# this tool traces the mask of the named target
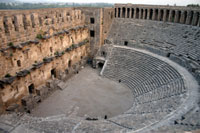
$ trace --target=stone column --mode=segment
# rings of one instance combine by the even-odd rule
[[[156,18],[156,9],[153,9],[153,13],[152,20],[155,20]]]
[[[129,8],[125,8],[125,17],[123,18],[127,18],[127,9]]]
[[[136,18],[136,8],[134,8],[134,18]]]
[[[185,15],[183,10],[182,12],[181,10],[181,14],[180,23],[183,24],[184,24]]]
[[[179,13],[178,15],[178,10],[175,10],[175,17],[174,22],[177,23],[178,23],[178,22],[179,16],[178,18]]]
[[[130,8],[129,14],[129,18],[131,18],[132,10],[132,8]]]
[[[191,12],[189,11],[187,11],[187,13],[186,24],[188,24],[189,26],[191,17]]]
[[[167,21],[167,17],[166,19],[167,15],[167,9],[164,9],[163,20],[165,22]]]
[[[120,16],[120,18],[123,18],[123,8],[119,8],[121,9]]]
[[[139,10],[139,18],[137,19],[141,19],[141,15],[142,17],[141,12],[142,14],[140,7]]]
[[[200,13],[197,21],[197,26],[199,26],[200,28]]]
[[[198,15],[196,11],[195,11],[193,15],[192,24],[194,26],[196,26],[198,17],[196,16]]]
[[[147,18],[149,21],[150,17],[150,10],[152,9],[147,9]]]
[[[169,17],[168,21],[171,22],[172,22],[172,11],[171,9],[169,13]]]
[[[145,9],[143,9],[143,18],[141,19],[145,19]]]

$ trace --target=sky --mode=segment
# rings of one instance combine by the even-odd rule
[[[171,5],[175,5],[174,4],[182,6],[190,4],[200,4],[200,0],[19,0],[17,1],[29,2],[33,1],[31,2],[67,2],[84,3],[94,3],[98,2],[111,3],[124,3],[141,4],[162,5],[167,5],[167,4]]]

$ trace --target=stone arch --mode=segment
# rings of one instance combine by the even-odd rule
[[[130,8],[127,8],[127,18],[130,18]]]
[[[132,8],[131,17],[132,18],[134,18],[134,8]]]
[[[187,16],[188,16],[187,11],[184,11],[183,14],[184,15],[183,24],[186,24]]]
[[[19,60],[17,60],[17,66],[20,67],[21,67],[21,61]]]
[[[194,16],[194,12],[192,11],[191,10],[190,15],[189,25],[191,25],[194,17],[192,16]]]
[[[145,11],[144,19],[147,19],[148,10],[146,8]]]
[[[162,21],[163,21],[164,14],[164,10],[162,8],[160,11],[160,16],[159,20]]]
[[[169,21],[174,22],[175,22],[175,10],[172,10],[171,15],[171,20]]]
[[[158,20],[158,9],[155,9],[155,20]]]
[[[29,85],[28,88],[29,94],[33,94],[35,90],[34,84],[33,83]]]
[[[180,23],[181,15],[181,11],[178,11],[177,16],[177,23]]]
[[[72,61],[70,59],[68,62],[68,67],[69,69],[72,65]]]
[[[141,9],[141,12],[140,19],[143,19],[143,15],[144,9]]]
[[[125,18],[126,8],[124,6],[122,9],[122,18]]]
[[[149,19],[152,20],[153,18],[153,9],[150,9]]]
[[[169,16],[170,12],[167,8],[166,12],[166,16],[165,20],[168,21],[169,20]]]
[[[120,17],[121,13],[120,15],[121,9],[122,8],[118,8],[118,15],[119,19]]]
[[[139,8],[136,8],[136,19],[139,19]]]

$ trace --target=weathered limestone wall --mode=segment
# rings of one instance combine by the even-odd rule
[[[34,96],[31,98],[37,98],[36,89],[48,83],[48,81],[54,77],[62,79],[68,76],[72,73],[78,70],[81,66],[85,64],[90,53],[90,40],[88,27],[85,22],[85,16],[80,9],[68,8],[58,9],[46,9],[34,10],[12,11],[0,11],[0,82],[0,113],[4,112],[7,108],[11,109],[16,108],[12,104],[19,105],[23,104],[21,100],[29,96]],[[26,100],[30,101],[30,97]],[[35,103],[31,102],[31,106]]]
[[[115,4],[115,18],[124,18],[141,19],[154,20],[158,21],[171,22],[184,24],[196,26],[200,26],[200,9],[198,8],[171,6],[164,6],[156,5],[158,6],[152,5],[141,5],[123,4]]]
[[[101,45],[102,45],[106,42],[104,42],[108,35],[108,33],[109,31],[114,18],[114,8],[104,8],[103,11],[103,15],[102,30],[102,39],[101,37],[102,41]]]
[[[85,21],[85,17],[81,10],[76,9],[72,8],[62,8],[58,9],[44,9],[34,10],[4,11],[0,11],[0,41],[1,43],[0,48],[5,48],[9,45],[13,45],[30,40],[36,39],[35,38],[38,33],[39,34],[50,33],[48,32],[52,29],[57,32],[58,31],[64,28],[69,28],[73,26],[83,25]]]
[[[85,19],[86,25],[88,25],[90,32],[90,38],[91,56],[94,56],[97,52],[100,47],[104,44],[104,41],[106,37],[112,23],[112,21],[114,18],[114,8],[77,8],[79,9],[83,10],[82,11],[85,15]]]
[[[77,44],[84,40],[88,38],[88,30],[85,26],[81,27],[72,28],[63,33],[61,32],[60,31],[60,35],[52,34],[54,35],[49,36],[48,35],[49,39],[42,39],[30,42],[20,44],[15,47],[12,47],[12,46],[7,49],[3,50],[0,54],[0,78],[2,78],[8,74],[13,75],[20,71],[30,67],[33,64],[43,61],[44,58],[52,56],[56,54],[56,52],[64,50],[73,44]]]

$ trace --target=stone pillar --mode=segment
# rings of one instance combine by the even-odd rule
[[[197,21],[197,26],[199,26],[200,28],[200,13]]]
[[[198,17],[197,15],[198,15],[196,11],[195,11],[193,15],[192,24],[194,26],[196,26]]]
[[[179,13],[178,15],[178,10],[175,10],[175,17],[174,22],[177,23],[178,23],[178,22],[179,16],[178,18]]]
[[[147,18],[149,21],[150,17],[150,9],[147,9]]]
[[[137,19],[141,19],[141,15],[142,17],[141,12],[142,14],[140,7],[139,10],[139,18]]]
[[[156,9],[153,9],[153,13],[152,20],[156,20]]]
[[[130,8],[129,14],[129,18],[133,17],[131,16],[132,12],[132,8]]]
[[[123,16],[123,8],[120,8],[121,12],[120,10],[120,18],[124,17]]]
[[[189,26],[191,17],[191,12],[189,11],[187,11],[187,13],[186,24],[188,24]]]
[[[172,11],[171,9],[169,13],[169,17],[168,21],[171,22],[172,22]]]
[[[123,18],[127,18],[127,8],[125,8],[125,17]]]
[[[145,9],[143,9],[143,18],[141,19],[145,19]]]
[[[167,15],[167,9],[164,9],[163,20],[165,22],[167,21],[167,17],[166,19]]]
[[[134,18],[136,18],[136,8],[134,8]]]
[[[183,10],[182,12],[181,10],[181,14],[180,23],[183,24],[184,24],[185,15]]]

